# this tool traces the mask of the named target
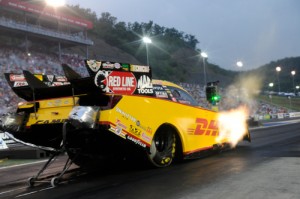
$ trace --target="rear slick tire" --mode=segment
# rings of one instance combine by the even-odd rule
[[[161,126],[155,134],[152,141],[150,148],[150,152],[147,153],[148,158],[151,164],[156,167],[165,167],[169,166],[172,162],[174,158],[176,149],[176,136],[173,129],[167,126]]]

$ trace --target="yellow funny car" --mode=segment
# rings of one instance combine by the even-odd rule
[[[165,167],[170,165],[174,159],[196,158],[204,152],[210,150],[223,149],[230,141],[228,136],[220,136],[220,131],[218,119],[220,113],[200,107],[190,94],[181,87],[171,82],[152,79],[150,66],[93,60],[86,60],[86,67],[90,76],[82,78],[67,65],[62,65],[66,76],[44,75],[34,75],[27,71],[20,74],[6,73],[6,78],[9,84],[17,95],[27,101],[19,104],[16,113],[11,113],[2,117],[1,130],[5,131],[8,136],[22,143],[58,154],[63,151],[67,152],[72,162],[82,166],[90,160],[111,160],[132,155],[132,151],[140,151],[155,167]],[[246,130],[243,134],[243,138],[250,141],[250,133]]]

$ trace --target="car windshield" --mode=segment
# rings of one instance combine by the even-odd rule
[[[185,104],[193,105],[194,106],[198,106],[198,103],[197,102],[189,93],[182,89],[176,87],[168,86],[167,87],[171,92],[173,96],[177,101],[177,102]]]

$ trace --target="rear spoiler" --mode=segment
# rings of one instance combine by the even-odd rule
[[[152,72],[150,66],[139,65],[133,64],[114,62],[103,61],[93,60],[85,60],[86,66],[91,78],[92,78],[94,83],[96,87],[100,88],[103,92],[112,94],[137,95],[153,95]]]
[[[5,73],[5,77],[12,90],[21,98],[27,101],[33,101],[45,99],[78,95],[96,92],[115,94],[121,94],[130,95],[134,94],[141,95],[153,95],[152,76],[150,66],[137,65],[125,63],[91,60],[85,60],[86,67],[89,73],[90,77],[82,77],[69,66],[66,64],[61,64],[65,75],[64,76],[54,75],[34,74],[24,69],[23,74]]]
[[[95,87],[90,78],[88,77],[83,78],[67,65],[63,64],[62,66],[65,74],[64,76],[58,75],[54,75],[32,74],[31,72],[24,70],[23,74],[9,73],[5,73],[5,77],[9,85],[16,94],[18,96],[23,99],[27,101],[43,100],[44,99],[64,97],[68,96],[84,94],[88,92],[93,89],[99,89]]]

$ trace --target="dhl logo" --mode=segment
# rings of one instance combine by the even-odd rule
[[[196,118],[196,128],[189,128],[188,130],[188,134],[191,135],[200,135],[213,136],[217,136],[219,135],[219,131],[217,123],[217,121],[213,120],[208,121],[207,119],[201,118]]]

